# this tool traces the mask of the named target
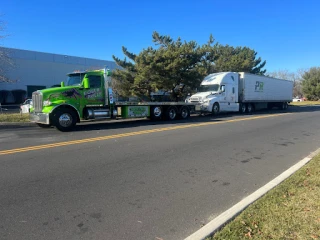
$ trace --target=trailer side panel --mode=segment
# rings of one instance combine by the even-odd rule
[[[293,83],[292,81],[279,79],[263,76],[256,75],[242,72],[240,75],[240,82],[239,86],[240,98],[239,100],[242,102],[292,102]]]

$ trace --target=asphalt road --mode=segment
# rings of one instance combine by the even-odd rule
[[[261,112],[251,115],[228,114],[214,118],[210,116],[200,117],[193,117],[188,121],[164,122],[155,123],[147,120],[88,124],[79,125],[74,132],[62,133],[54,129],[43,129],[16,125],[0,126],[0,239],[12,240],[63,239],[158,239],[168,240],[185,238],[218,215],[272,179],[319,147],[320,143],[320,107],[294,107],[287,113],[276,111],[268,113]]]

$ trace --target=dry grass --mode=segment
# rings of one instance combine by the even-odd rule
[[[29,119],[29,115],[28,113],[24,114],[16,113],[0,113],[0,122],[30,122]]]
[[[246,209],[237,217],[220,231],[216,233],[213,237],[207,239],[223,239],[227,240],[238,239],[297,239],[301,240],[310,239],[320,239],[320,155],[318,155],[302,168],[289,178]]]
[[[297,106],[309,106],[316,105],[320,105],[320,101],[304,101],[300,102],[291,102],[290,105]]]

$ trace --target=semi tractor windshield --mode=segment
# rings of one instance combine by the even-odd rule
[[[73,75],[69,75],[68,77],[66,86],[76,86],[80,85],[82,81],[85,74],[71,74]]]
[[[212,85],[201,85],[199,88],[198,92],[218,92],[219,88],[219,84],[214,84]]]

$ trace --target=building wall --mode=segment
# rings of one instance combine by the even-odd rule
[[[31,96],[32,93],[27,92],[28,86],[44,86],[47,88],[53,85],[57,85],[66,80],[67,78],[66,74],[77,70],[100,69],[107,67],[112,70],[118,67],[115,62],[103,60],[94,59],[63,55],[59,54],[45,53],[33,51],[8,48],[1,48],[1,50],[7,51],[9,55],[14,62],[14,67],[9,69],[6,76],[14,82],[10,83],[0,83],[0,99],[0,103],[16,103],[22,101],[15,98],[11,91],[21,90],[26,91],[26,97]],[[4,91],[6,95],[4,98]]]

